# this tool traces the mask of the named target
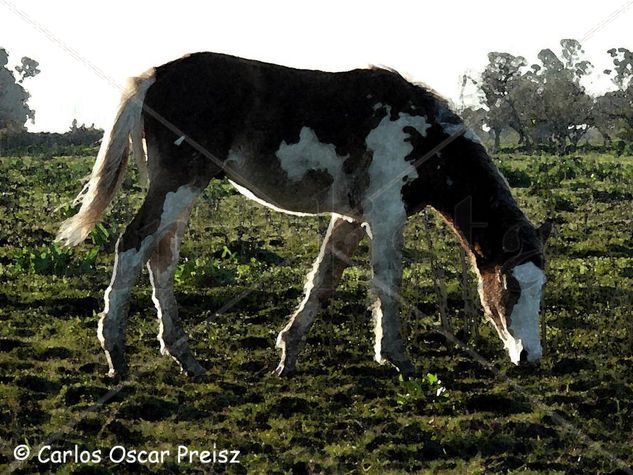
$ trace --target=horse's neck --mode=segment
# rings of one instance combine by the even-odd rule
[[[432,176],[426,177],[434,182],[432,194],[427,196],[426,203],[440,212],[451,228],[455,231],[463,246],[479,265],[491,265],[501,262],[508,249],[506,243],[508,232],[528,222],[518,206],[505,180],[482,147],[472,145],[467,139],[463,139],[464,144],[451,154],[444,153],[425,168]]]

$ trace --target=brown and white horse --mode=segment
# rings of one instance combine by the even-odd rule
[[[79,197],[82,204],[78,213],[62,224],[57,240],[74,246],[86,238],[115,195],[125,172],[130,142],[140,170],[149,176],[149,188],[143,205],[118,240],[112,281],[105,293],[105,308],[99,321],[98,336],[107,357],[111,376],[125,373],[124,330],[130,292],[143,266],[147,262],[160,323],[159,338],[162,353],[171,355],[188,374],[204,371],[190,352],[185,334],[179,325],[173,283],[182,235],[195,201],[212,178],[227,177],[240,192],[268,206],[289,213],[306,214],[332,213],[331,223],[305,288],[305,297],[277,338],[283,356],[276,373],[285,374],[294,370],[301,343],[319,311],[326,305],[361,238],[370,235],[373,278],[376,361],[393,363],[402,373],[413,373],[401,335],[398,294],[401,281],[403,233],[407,217],[429,205],[439,212],[451,227],[470,256],[480,282],[480,296],[487,318],[493,323],[513,362],[536,362],[541,356],[538,319],[543,277],[543,245],[549,226],[536,229],[519,209],[504,178],[500,174],[478,139],[433,91],[411,83],[393,71],[374,68],[335,73],[296,69],[219,54],[198,52],[158,67],[130,81],[111,131],[105,136],[89,181]]]

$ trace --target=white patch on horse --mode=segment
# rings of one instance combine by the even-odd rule
[[[366,138],[367,148],[373,152],[373,158],[369,170],[371,182],[369,187],[377,191],[384,184],[399,176],[408,176],[408,181],[414,180],[418,175],[416,169],[405,158],[413,151],[413,145],[407,141],[409,134],[404,131],[404,127],[412,127],[425,137],[427,129],[431,127],[424,116],[414,116],[404,113],[400,113],[398,119],[394,121],[390,120],[389,115],[385,116],[376,128],[371,131]],[[388,189],[396,189],[400,193],[400,188],[394,187],[388,187]],[[372,194],[370,189],[368,195]]]
[[[180,146],[184,141],[186,137],[184,135],[174,141],[174,143],[176,146]]]
[[[370,183],[366,192],[366,197],[369,202],[365,202],[365,211],[375,219],[368,219],[374,233],[373,227],[384,225],[391,228],[392,219],[400,220],[405,211],[401,193],[401,188],[405,182],[401,178],[406,176],[406,182],[412,181],[419,176],[413,164],[405,159],[413,151],[413,145],[407,141],[409,134],[403,130],[407,127],[412,127],[425,137],[427,129],[431,127],[425,117],[400,113],[398,119],[393,121],[387,116],[366,136],[366,147],[374,153],[369,168]],[[372,206],[371,201],[380,197],[380,205]]]
[[[182,185],[174,192],[170,192],[166,194],[163,206],[163,210],[158,232],[161,235],[165,228],[175,223],[178,219],[182,217],[182,213],[191,205],[200,192],[187,185]]]
[[[526,349],[528,356],[528,361],[536,361],[542,356],[539,328],[539,313],[542,289],[546,279],[544,273],[532,261],[524,264],[517,266],[512,270],[512,274],[519,283],[521,288],[521,294],[511,313],[509,330],[513,334],[515,342],[515,349],[511,353],[511,358],[518,348],[519,356],[522,349]]]
[[[365,222],[364,222],[360,224],[362,225],[361,226],[365,231],[370,240],[374,238],[373,237],[369,223]]]
[[[314,131],[307,127],[303,127],[300,132],[299,143],[287,144],[285,141],[281,143],[276,155],[279,159],[282,167],[287,173],[289,179],[299,181],[310,170],[325,170],[335,179],[343,174],[343,162],[346,157],[340,157],[336,154],[335,145],[320,142]]]

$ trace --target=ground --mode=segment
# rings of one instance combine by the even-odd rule
[[[52,244],[57,225],[73,212],[71,201],[92,164],[93,157],[9,157],[0,160],[0,471],[106,473],[117,470],[141,472],[382,472],[391,471],[614,473],[633,463],[633,227],[633,157],[587,154],[576,157],[530,156],[508,153],[495,157],[529,217],[537,223],[552,215],[558,224],[548,246],[548,277],[543,304],[546,336],[545,358],[538,368],[520,369],[511,365],[492,327],[482,321],[472,274],[462,272],[462,255],[453,236],[431,212],[414,217],[407,226],[403,294],[408,349],[420,370],[420,378],[402,382],[394,370],[372,361],[372,334],[367,294],[367,245],[365,241],[327,313],[316,321],[293,379],[280,379],[272,374],[280,356],[274,346],[276,336],[300,298],[305,275],[316,255],[328,218],[295,218],[270,211],[235,194],[227,183],[213,182],[193,214],[176,279],[182,319],[194,352],[209,373],[196,381],[180,374],[175,362],[158,354],[157,325],[146,273],[133,295],[127,333],[131,378],[118,384],[105,377],[106,361],[96,337],[96,323],[110,275],[115,238],[143,198],[131,170],[112,210],[84,245],[74,250],[61,249]],[[101,450],[104,460],[98,463],[15,462],[13,449],[24,443],[34,452],[46,443],[53,449]],[[175,458],[179,444],[194,450],[239,450],[239,464],[208,464]],[[105,458],[116,444],[139,450],[170,450],[164,463],[116,463]],[[470,350],[455,345],[438,331],[443,319]]]

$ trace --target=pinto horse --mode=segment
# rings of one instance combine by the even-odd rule
[[[152,69],[130,81],[111,129],[105,136],[87,185],[78,196],[82,208],[61,226],[57,239],[68,246],[83,242],[114,197],[124,175],[130,147],[142,175],[150,179],[144,203],[117,241],[114,268],[98,327],[98,337],[105,352],[111,376],[124,374],[127,368],[124,352],[124,331],[130,293],[143,265],[147,263],[159,318],[161,353],[172,356],[186,373],[195,375],[205,371],[192,355],[178,319],[173,284],[180,244],[193,204],[212,178],[227,177],[239,192],[276,210],[303,215],[331,213],[331,222],[306,285],[304,298],[276,340],[283,356],[276,371],[280,376],[294,371],[302,343],[318,312],[327,304],[360,240],[367,234],[370,238],[376,361],[389,362],[406,375],[414,372],[402,339],[398,295],[402,273],[403,232],[407,217],[429,206],[440,213],[464,246],[479,278],[479,293],[486,316],[494,325],[513,363],[536,362],[541,356],[538,318],[544,275],[543,247],[550,225],[535,228],[518,207],[507,184],[476,135],[450,109],[446,101],[427,88],[407,81],[395,71],[375,67],[336,73],[297,69],[214,53],[195,53]]]

